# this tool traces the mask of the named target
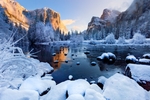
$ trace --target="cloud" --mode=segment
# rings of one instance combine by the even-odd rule
[[[121,11],[125,11],[131,4],[133,1],[134,0],[124,0],[120,1],[117,1],[117,3],[115,2],[110,2],[108,6],[110,8],[108,9],[113,9]]]
[[[74,30],[81,31],[82,31],[86,29],[86,24],[85,26],[83,25],[75,25],[77,26],[73,26],[72,25],[71,30],[76,31]]]
[[[69,19],[65,19],[67,20],[62,20],[63,24],[67,26],[72,24],[75,23],[75,20]]]

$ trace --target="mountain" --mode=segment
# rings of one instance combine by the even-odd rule
[[[124,12],[121,13],[117,18],[116,26],[117,30],[115,31],[115,35],[118,37],[122,35],[126,37],[127,38],[132,38],[134,34],[135,33],[139,31],[142,34],[149,38],[150,36],[150,16],[149,18],[150,14],[150,0],[134,0],[130,7]],[[121,33],[123,34],[120,34]]]
[[[60,14],[48,8],[37,9],[32,11],[29,11],[23,7],[18,3],[14,0],[0,0],[0,21],[1,19],[4,24],[0,27],[2,27],[0,30],[4,32],[2,33],[9,34],[8,32],[14,31],[16,28],[18,33],[19,31],[19,34],[18,35],[26,33],[28,33],[28,31],[31,27],[30,26],[34,25],[39,22],[47,23],[51,24],[54,31],[59,30],[61,30],[61,32],[67,33],[68,31],[64,24],[62,22],[60,18]],[[3,27],[6,26],[7,26],[7,28]],[[2,30],[7,29],[4,31]],[[17,35],[15,38],[18,37]],[[0,24],[2,24],[1,22]]]
[[[118,38],[123,36],[127,39],[132,38],[134,34],[134,33],[139,32],[147,37],[150,37],[150,4],[150,0],[134,0],[132,4],[130,6],[126,11],[122,12],[121,13],[115,10],[112,10],[104,9],[103,13],[101,17],[92,17],[92,19],[90,23],[88,24],[87,33],[90,34],[92,30],[93,31],[101,31],[101,34],[104,34],[106,36],[110,33],[112,32],[115,36],[115,38],[119,39]]]
[[[87,31],[88,39],[90,39],[91,37],[91,34],[99,34],[100,37],[101,35],[100,39],[102,39],[106,37],[108,33],[112,32],[111,31],[110,28],[113,27],[114,27],[114,23],[116,22],[117,18],[117,17],[120,13],[119,11],[115,10],[104,9],[103,11],[103,15],[102,13],[101,17],[95,17],[97,16],[92,17],[92,18],[88,25]],[[92,37],[92,39],[93,38],[95,37]]]

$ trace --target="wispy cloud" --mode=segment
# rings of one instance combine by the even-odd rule
[[[75,23],[75,20],[71,19],[65,19],[67,20],[62,20],[63,24],[67,26],[72,24]]]
[[[71,30],[76,31],[74,30],[81,31],[82,31],[86,29],[86,26],[82,25],[75,25],[77,26],[73,26],[72,25]]]

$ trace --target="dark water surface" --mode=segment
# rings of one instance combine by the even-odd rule
[[[68,76],[71,75],[73,76],[73,79],[80,79],[78,78],[87,79],[90,83],[90,81],[94,81],[97,82],[98,78],[98,77],[103,76],[107,77],[107,78],[118,72],[119,73],[124,73],[126,65],[128,65],[125,63],[125,59],[128,54],[132,54],[136,56],[134,57],[142,57],[142,55],[146,53],[150,53],[150,46],[130,45],[123,46],[109,45],[72,45],[70,46],[65,45],[61,46],[36,46],[36,50],[41,50],[40,54],[39,52],[38,54],[38,58],[40,61],[47,62],[56,70],[52,73],[52,75],[57,84],[63,81],[68,80]],[[103,62],[99,61],[97,61],[97,57],[103,53],[105,52],[111,52],[115,54],[117,58],[116,62],[113,64],[112,65],[108,64],[104,64]],[[92,66],[91,63],[92,61],[96,62],[96,66]],[[90,51],[90,54],[84,54],[84,51]],[[53,62],[57,60],[58,60],[58,64]],[[75,64],[80,61],[80,65]],[[56,53],[55,57],[54,55],[53,57],[53,53]],[[67,60],[69,62],[64,62]]]

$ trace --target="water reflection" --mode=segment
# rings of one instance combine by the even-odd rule
[[[73,79],[78,79],[80,78],[85,79],[85,78],[89,81],[97,81],[98,77],[102,76],[109,77],[118,72],[120,73],[124,73],[124,70],[126,66],[125,59],[126,57],[129,53],[134,55],[137,57],[141,57],[143,54],[148,53],[149,53],[150,46],[132,46],[130,49],[129,46],[116,46],[108,45],[110,46],[100,45],[94,45],[96,46],[90,45],[72,45],[70,46],[37,46],[36,49],[37,51],[41,50],[40,54],[39,52],[38,54],[38,58],[40,61],[47,62],[53,67],[54,67],[55,71],[52,74],[56,83],[59,83],[68,79],[68,76],[71,75],[75,78]],[[114,64],[106,64],[102,62],[97,60],[97,57],[101,55],[102,53],[106,53],[104,52],[111,52],[115,54],[117,59],[116,60]],[[91,63],[91,62],[96,62],[96,66],[92,66]],[[88,51],[90,52],[89,54],[85,54],[84,51]],[[57,60],[58,60],[58,64],[53,62]],[[75,64],[80,61],[80,65]],[[56,53],[55,57],[54,55],[53,57],[53,53]],[[65,61],[67,60],[68,62],[66,63]],[[133,49],[132,49],[133,47],[135,48]]]
[[[51,65],[55,70],[60,68],[61,64],[61,63],[65,61],[67,57],[66,57],[68,53],[68,48],[66,47],[60,47],[59,53],[58,51],[55,56],[52,56],[52,62],[50,63]],[[58,63],[55,63],[55,61],[58,61]]]

